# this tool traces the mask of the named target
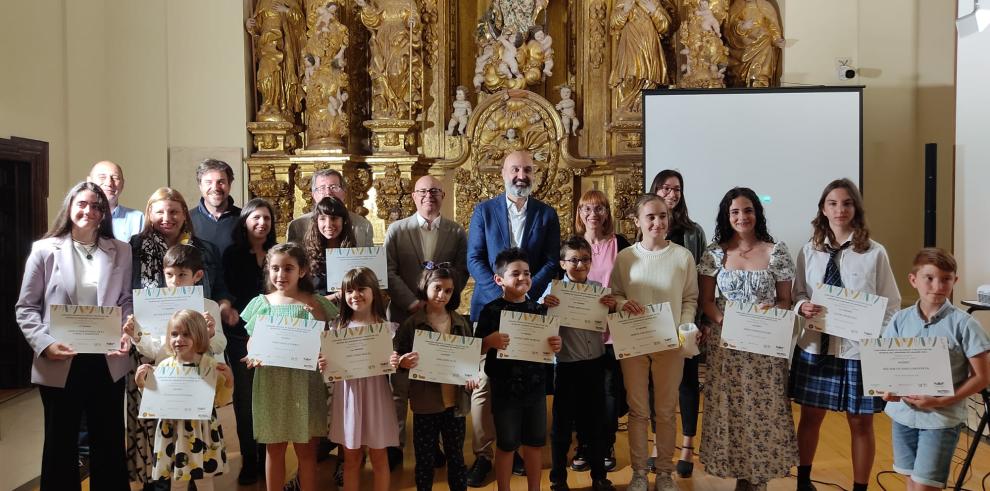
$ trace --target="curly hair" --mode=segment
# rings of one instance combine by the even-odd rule
[[[356,247],[356,242],[348,211],[342,202],[334,197],[328,197],[323,199],[315,206],[309,228],[304,237],[302,245],[310,261],[310,269],[316,274],[321,274],[325,271],[326,249],[331,248],[339,248]],[[321,215],[342,218],[342,228],[338,236],[339,241],[336,245],[332,245],[329,240],[320,232],[318,219]]]
[[[756,216],[755,235],[758,240],[774,244],[775,240],[768,232],[763,205],[756,193],[751,188],[736,187],[729,190],[720,202],[714,235],[712,241],[722,246],[727,244],[735,237],[736,232],[732,227],[729,215],[732,201],[737,198],[745,198],[751,202]]]

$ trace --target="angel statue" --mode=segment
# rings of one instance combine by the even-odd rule
[[[616,38],[612,66],[608,84],[618,92],[618,106],[627,111],[635,113],[641,112],[640,93],[642,89],[650,89],[668,83],[667,68],[661,38],[667,35],[671,28],[671,18],[667,11],[655,0],[617,0],[610,21],[611,34]]]
[[[576,114],[576,103],[572,98],[572,91],[571,87],[567,85],[560,86],[559,92],[561,99],[555,106],[559,113],[566,133],[573,136],[577,135],[577,129],[580,123]]]
[[[456,89],[455,100],[452,104],[454,110],[448,123],[446,135],[454,135],[456,134],[463,135],[469,118],[472,112],[472,107],[471,102],[466,99],[467,92],[467,88],[459,85]]]
[[[724,19],[726,15],[725,0],[695,0],[695,6],[689,0],[685,6],[687,11],[678,31],[679,42],[683,48],[678,52],[685,57],[680,69],[681,73],[678,82],[678,87],[705,88],[717,88],[724,87],[724,75],[728,62],[728,49],[724,44],[721,37],[720,18]]]
[[[261,96],[257,117],[257,121],[290,122],[295,121],[295,114],[302,110],[302,95],[301,78],[304,72],[304,66],[300,61],[301,49],[306,40],[304,16],[300,0],[259,0],[253,15],[246,20],[246,29],[254,37],[254,50],[257,63],[257,86]]]

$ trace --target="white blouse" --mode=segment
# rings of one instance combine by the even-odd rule
[[[838,252],[839,270],[844,287],[886,297],[888,301],[883,321],[884,326],[901,307],[901,298],[885,248],[877,242],[871,240],[869,249],[862,253],[856,252],[850,247]],[[829,252],[816,250],[810,241],[799,252],[796,264],[796,271],[792,291],[792,297],[795,302],[794,312],[798,313],[802,304],[809,300],[815,285],[822,282],[829,259]],[[829,354],[844,359],[860,359],[858,342],[833,336],[829,346]],[[820,354],[821,344],[821,334],[804,328],[804,318],[798,315],[802,331],[797,343],[798,347],[811,354]],[[851,237],[844,240],[843,244],[850,241]]]
[[[92,246],[84,246],[72,240],[73,250],[73,264],[75,272],[75,293],[77,305],[98,305],[98,286],[101,272],[100,268],[101,262],[97,257],[105,254],[97,244]],[[87,253],[92,257],[87,259]]]

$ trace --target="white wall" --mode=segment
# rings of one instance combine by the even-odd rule
[[[955,291],[955,300],[974,299],[977,286],[990,283],[990,200],[987,193],[990,180],[990,121],[987,111],[990,106],[990,29],[980,33],[960,38],[958,43],[956,77],[956,139],[955,254],[960,266],[960,280]],[[990,328],[990,315],[982,314],[978,316],[985,328]]]
[[[32,389],[0,404],[0,489],[9,490],[14,489],[34,479],[40,475],[43,444],[44,413],[38,389]]]

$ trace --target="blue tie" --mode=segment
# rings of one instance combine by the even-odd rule
[[[825,251],[829,254],[829,258],[823,280],[823,284],[839,287],[844,287],[839,269],[838,258],[839,253],[850,246],[852,242],[847,242],[838,248],[833,248],[826,244]],[[831,336],[823,333],[821,336],[821,354],[824,355],[828,354]]]

